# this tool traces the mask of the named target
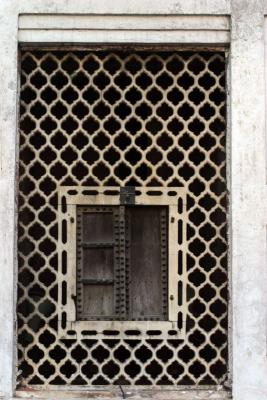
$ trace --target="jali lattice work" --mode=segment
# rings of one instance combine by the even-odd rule
[[[225,139],[225,58],[223,52],[211,52],[120,50],[109,49],[108,51],[87,50],[67,51],[22,51],[20,112],[19,237],[18,335],[20,383],[24,385],[103,385],[108,384],[143,385],[212,385],[222,383],[227,377],[227,273]],[[187,278],[186,293],[188,307],[185,338],[179,339],[155,334],[131,338],[102,336],[63,338],[58,333],[58,277],[59,272],[57,248],[58,238],[58,189],[63,186],[97,187],[102,186],[117,187],[128,186],[184,188],[186,195],[188,221],[186,231],[188,247],[186,263]]]

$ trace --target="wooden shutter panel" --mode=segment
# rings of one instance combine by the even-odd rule
[[[78,257],[77,262],[77,319],[114,319],[118,313],[119,301],[118,285],[115,280],[116,270],[118,270],[118,258],[119,248],[118,236],[116,233],[119,216],[117,207],[78,207],[77,214],[77,253]]]
[[[138,320],[163,320],[167,319],[167,208],[158,206],[138,206],[136,207],[129,207],[126,209],[127,247],[127,289],[129,319]]]
[[[77,212],[77,319],[84,320],[167,320],[167,208],[162,206],[137,206],[129,207],[121,206],[115,207],[101,206],[97,207],[89,206],[79,206]]]

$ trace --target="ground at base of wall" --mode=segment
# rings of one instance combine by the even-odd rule
[[[16,392],[16,397],[11,400],[28,399],[33,399],[59,400],[64,399],[73,400],[71,399],[80,400],[88,399],[101,400],[121,400],[125,399],[134,400],[144,399],[167,400],[230,400],[231,396],[230,393],[220,388],[217,390],[171,390],[161,389],[142,389],[119,387],[114,388],[98,389],[68,390],[54,390],[38,391],[29,389]]]

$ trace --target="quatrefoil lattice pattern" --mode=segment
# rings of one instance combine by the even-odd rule
[[[226,379],[227,367],[227,277],[225,133],[225,58],[223,52],[212,52],[121,50],[80,50],[75,51],[60,50],[42,51],[22,51],[21,60],[19,214],[18,249],[19,271],[18,300],[18,330],[19,364],[23,384],[30,385],[103,385],[107,384],[138,385],[213,385],[222,383]],[[58,187],[65,186],[151,186],[184,187],[187,192],[188,225],[187,230],[188,251],[186,268],[188,272],[187,294],[188,308],[186,339],[159,338],[119,339],[109,338],[63,339],[57,334],[58,320],[58,262],[57,249],[58,232],[57,219]]]

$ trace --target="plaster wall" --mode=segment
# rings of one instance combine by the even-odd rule
[[[0,7],[0,202],[0,280],[1,284],[0,297],[0,397],[12,398],[14,394],[16,372],[16,324],[15,319],[16,289],[16,160],[17,138],[17,87],[18,77],[17,66],[18,40],[40,42],[63,41],[65,37],[64,28],[58,36],[53,38],[53,30],[48,34],[43,28],[33,36],[31,29],[24,38],[18,28],[19,16],[37,14],[76,15],[76,20],[80,20],[78,16],[106,15],[112,23],[112,16],[120,15],[122,19],[139,15],[149,20],[149,16],[175,17],[173,28],[179,25],[171,39],[164,30],[164,25],[159,29],[153,30],[153,35],[137,36],[136,42],[163,42],[183,43],[188,37],[185,26],[178,21],[180,16],[196,15],[208,18],[213,15],[230,16],[230,34],[221,38],[222,30],[218,29],[218,35],[213,33],[218,28],[207,30],[203,36],[192,35],[189,41],[195,44],[224,43],[230,41],[228,85],[229,105],[229,125],[228,130],[230,211],[229,219],[230,233],[230,267],[231,325],[229,330],[232,352],[230,367],[233,384],[233,400],[267,400],[267,378],[266,331],[267,325],[266,226],[266,207],[267,201],[266,178],[265,87],[264,64],[264,15],[267,11],[267,6],[263,0],[189,0],[185,1],[165,0],[166,1],[133,0],[126,2],[122,0],[107,1],[79,0],[74,1],[64,0],[0,0]],[[100,42],[114,41],[107,33],[98,38]],[[79,43],[79,37],[69,33],[68,42]],[[191,392],[187,397],[197,399],[203,398],[201,393]],[[135,38],[134,27],[128,40],[132,42]],[[206,398],[214,398],[215,393],[205,394]],[[185,394],[181,393],[175,398],[184,398]],[[223,398],[218,391],[216,398]],[[116,39],[120,40],[120,32]]]

